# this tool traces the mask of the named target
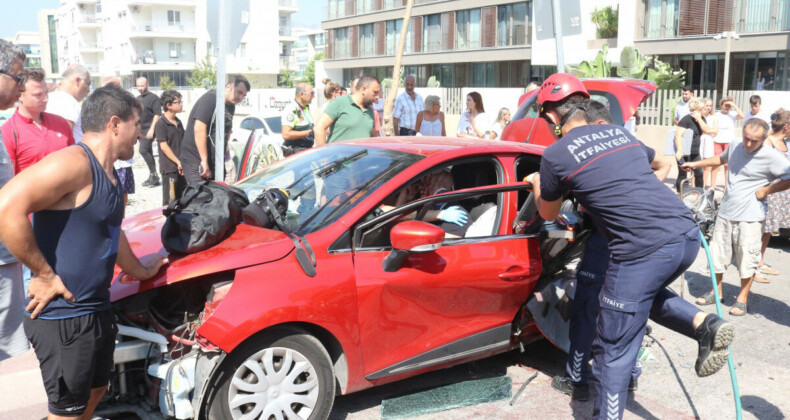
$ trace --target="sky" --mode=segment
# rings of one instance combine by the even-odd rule
[[[37,22],[37,11],[42,8],[49,8],[56,9],[60,4],[59,0],[26,0],[22,1],[10,0],[3,0],[2,13],[0,13],[0,38],[12,37],[19,31],[38,31]],[[297,0],[300,11],[292,15],[292,27],[301,27],[320,28],[320,21],[324,17],[327,4],[327,0]],[[263,0],[250,0],[255,2]],[[266,1],[278,1],[276,0],[265,0]]]

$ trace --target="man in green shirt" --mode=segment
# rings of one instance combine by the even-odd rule
[[[370,137],[374,137],[378,134],[374,130],[374,112],[370,105],[377,101],[381,89],[379,81],[375,76],[363,75],[358,81],[356,86],[352,86],[353,94],[339,97],[330,102],[314,126],[315,143],[317,147],[328,142],[332,142]],[[327,140],[327,128],[331,129]]]

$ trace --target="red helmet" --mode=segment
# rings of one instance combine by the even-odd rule
[[[574,75],[566,73],[555,73],[548,77],[541,86],[537,96],[538,103],[543,104],[547,102],[561,102],[565,99],[575,94],[581,94],[589,99],[590,95],[580,80]]]

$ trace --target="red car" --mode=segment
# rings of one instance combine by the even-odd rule
[[[510,350],[541,336],[526,302],[582,250],[584,227],[569,208],[556,223],[546,224],[538,218],[525,176],[538,170],[543,147],[523,143],[417,137],[341,142],[306,151],[274,164],[237,184],[252,199],[271,189],[284,189],[290,194],[280,230],[241,224],[229,238],[205,251],[184,256],[169,255],[170,263],[156,278],[141,283],[118,270],[110,290],[120,333],[115,355],[116,371],[108,398],[98,412],[150,407],[177,418],[239,419],[244,418],[327,418],[332,408],[334,397]],[[164,218],[158,209],[126,219],[122,225],[136,255],[166,254],[159,237]]]

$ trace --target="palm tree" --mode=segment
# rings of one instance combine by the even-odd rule
[[[599,39],[612,38],[616,38],[618,32],[619,6],[616,10],[610,6],[608,6],[601,9],[595,8],[591,15],[591,20],[597,27],[597,35]]]

